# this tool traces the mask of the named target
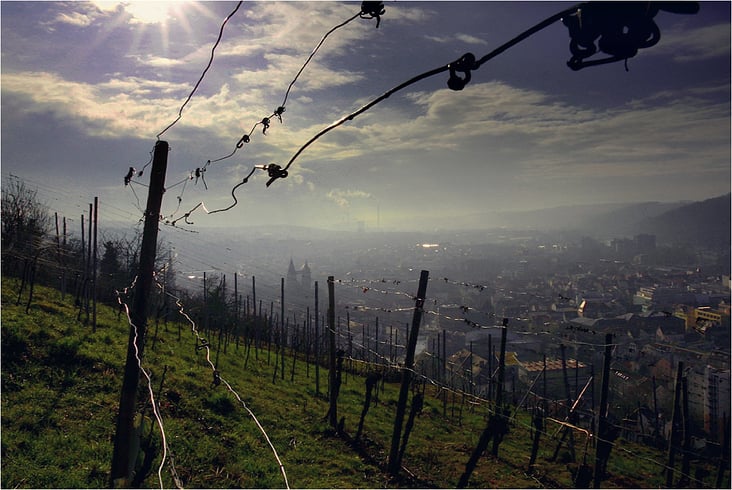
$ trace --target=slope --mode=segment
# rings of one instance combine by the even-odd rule
[[[63,299],[58,291],[37,286],[28,315],[24,305],[17,306],[19,281],[3,278],[2,295],[2,487],[57,487],[106,488],[128,331],[127,318],[114,309],[99,307],[97,331],[77,320],[77,311],[69,294]],[[257,417],[283,462],[291,488],[454,487],[486,423],[487,406],[427,384],[425,406],[417,419],[405,456],[402,478],[390,478],[384,471],[391,436],[398,385],[384,382],[366,417],[361,443],[352,442],[364,403],[365,377],[345,372],[338,408],[347,436],[340,437],[324,421],[328,406],[323,392],[327,390],[327,370],[320,369],[321,390],[316,394],[313,366],[285,356],[286,376],[275,370],[275,349],[246,349],[243,342],[232,341],[220,354],[219,372]],[[141,438],[151,458],[138,461],[145,487],[173,487],[172,465],[184,487],[212,488],[216,487],[281,488],[285,484],[276,459],[258,427],[232,392],[215,378],[187,323],[151,325],[143,366],[153,379],[152,388],[160,410],[168,447],[166,464],[161,468],[162,433],[152,420],[145,378],[139,399],[147,418]],[[566,488],[572,486],[572,473],[584,456],[592,462],[592,451],[578,442],[578,463],[568,463],[564,455],[556,462],[549,461],[556,443],[548,438],[558,426],[547,427],[533,475],[526,472],[531,447],[530,416],[519,410],[497,458],[484,455],[473,475],[470,486],[500,488]],[[603,487],[662,487],[663,453],[618,440],[608,466],[609,476]]]

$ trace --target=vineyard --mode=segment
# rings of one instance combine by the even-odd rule
[[[610,6],[599,3],[560,10],[479,58],[471,53],[409,78],[313,134],[286,162],[254,164],[226,186],[219,208],[191,197],[194,185],[208,190],[206,171],[232,163],[235,154],[256,139],[263,139],[275,121],[282,125],[290,91],[330,34],[361,18],[379,27],[384,2],[362,2],[360,10],[327,31],[301,66],[274,112],[254,122],[228,149],[165,184],[170,145],[160,137],[177,125],[212,64],[227,23],[243,4],[239,2],[220,25],[208,62],[171,123],[158,132],[149,160],[118,175],[140,215],[122,215],[123,228],[136,234],[131,238],[98,231],[99,197],[78,220],[50,212],[33,190],[14,174],[2,184],[2,486],[10,488],[80,487],[211,488],[626,488],[630,487],[729,488],[729,417],[723,415],[726,439],[695,449],[682,361],[678,361],[672,403],[657,403],[654,377],[653,410],[634,398],[630,408],[611,391],[622,371],[611,371],[613,357],[624,344],[611,333],[558,325],[540,329],[519,318],[520,312],[494,309],[480,294],[489,286],[451,277],[431,277],[419,264],[399,268],[413,277],[364,277],[357,263],[342,277],[312,278],[309,268],[277,281],[254,276],[258,266],[240,255],[228,279],[216,249],[205,270],[184,273],[175,269],[181,263],[157,236],[162,226],[179,237],[198,233],[192,219],[240,209],[238,189],[266,171],[266,188],[301,182],[287,175],[299,156],[324,135],[357,118],[396,93],[435,75],[446,75],[448,89],[460,93],[484,63],[560,20],[569,29],[571,57],[566,66],[575,72],[596,65],[624,62],[659,41],[661,31],[652,19],[657,13],[696,14],[697,3]],[[518,379],[519,359],[506,350],[508,334],[547,339],[553,349],[531,364],[530,379]],[[489,344],[481,357],[473,349],[473,333]],[[172,213],[161,205],[165,193],[178,200]],[[330,195],[370,196],[366,192],[334,189]],[[609,57],[592,59],[600,35],[599,50]],[[577,360],[580,348],[589,356],[586,364]],[[395,264],[387,263],[382,269],[393,274]],[[146,187],[146,205],[137,191]]]
[[[534,407],[505,405],[506,411],[496,412],[496,402],[450,388],[426,375],[416,375],[410,387],[410,414],[404,429],[412,432],[400,449],[404,457],[396,474],[388,471],[387,460],[399,393],[399,366],[342,356],[349,344],[341,340],[337,406],[339,418],[336,428],[329,423],[328,366],[325,349],[316,354],[315,344],[304,342],[306,328],[297,333],[294,327],[284,342],[271,316],[243,316],[238,328],[198,327],[178,300],[178,317],[151,327],[142,367],[146,379],[141,383],[137,424],[139,448],[133,484],[145,487],[241,487],[258,488],[450,487],[455,487],[488,422],[498,413],[506,413],[507,430],[496,457],[487,453],[478,461],[467,486],[514,488],[573,488],[595,458],[596,438],[574,430],[574,447],[558,446],[561,424],[548,419],[536,424]],[[131,327],[123,309],[100,306],[96,331],[78,319],[72,296],[38,285],[31,305],[27,308],[20,279],[3,278],[2,399],[2,486],[7,487],[107,487],[126,338]],[[619,439],[613,442],[602,487],[664,487],[666,469],[664,452]],[[715,485],[715,465],[694,460],[693,487]]]

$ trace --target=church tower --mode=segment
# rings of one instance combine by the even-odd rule
[[[306,260],[301,272],[302,274],[302,286],[304,291],[310,291],[312,280],[311,275],[311,271]]]
[[[292,258],[290,259],[286,280],[286,286],[289,291],[297,291],[299,288],[299,284],[297,278],[297,274]]]

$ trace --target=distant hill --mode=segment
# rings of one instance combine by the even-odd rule
[[[730,246],[730,223],[731,193],[721,196],[698,202],[681,201],[673,202],[612,203],[558,207],[537,210],[473,215],[469,217],[472,222],[512,229],[533,229],[545,231],[572,231],[599,238],[630,237],[642,233],[655,234],[659,243],[692,244],[718,246]],[[455,223],[467,221],[467,217],[461,221],[455,219]]]
[[[669,211],[657,216],[651,217],[641,220],[638,224],[637,230],[656,235],[659,242],[730,247],[732,194],[725,195],[699,202],[692,203]]]
[[[641,233],[651,233],[643,223],[685,206],[689,202],[674,202],[670,203],[654,202],[645,202],[624,205],[616,209],[590,217],[582,223],[582,228],[595,235],[605,237],[632,236]]]

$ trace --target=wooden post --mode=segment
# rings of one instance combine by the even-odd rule
[[[608,434],[607,425],[609,381],[612,351],[612,334],[606,334],[602,383],[598,422],[598,431],[599,439],[596,445],[596,452],[594,473],[593,488],[600,488],[600,483],[604,473],[604,468],[606,460],[605,455],[609,442],[605,440]]]
[[[656,379],[653,375],[652,380],[653,397],[654,409],[654,444],[659,436],[658,410],[657,398],[656,389]]]
[[[80,214],[81,234],[81,257],[83,273],[81,281],[77,286],[76,293],[75,305],[79,307],[79,314],[77,318],[77,322],[80,318],[81,312],[81,305],[83,304],[84,284],[86,279],[87,269],[86,257],[85,250],[85,232],[84,213]]]
[[[537,457],[541,434],[543,430],[543,420],[544,412],[542,408],[534,406],[534,411],[533,421],[534,431],[534,436],[532,444],[532,448],[528,468],[528,472],[531,473]]]
[[[281,379],[284,380],[285,378],[285,349],[287,337],[285,327],[285,309],[284,305],[285,297],[285,278],[281,278],[281,304],[280,327],[280,344],[281,372]]]
[[[203,313],[204,317],[204,332],[208,331],[208,320],[207,289],[207,275],[205,270],[203,273],[203,299],[204,309]],[[208,332],[205,335],[210,336]]]
[[[63,218],[63,236],[62,249],[64,252],[64,256],[62,260],[62,267],[63,265],[62,273],[62,291],[61,289],[62,297],[62,301],[66,300],[65,299],[66,291],[66,283],[67,279],[66,274],[66,268],[67,262],[66,258],[67,246],[67,223],[65,215]]]
[[[316,396],[319,396],[320,392],[319,363],[320,359],[319,358],[319,342],[318,315],[319,317],[318,308],[318,281],[315,281],[314,284],[314,315],[315,319],[314,328],[314,336],[315,340],[314,345],[315,371],[315,378]]]
[[[58,267],[61,268],[61,255],[60,234],[60,230],[58,217],[58,213],[54,211],[55,227],[55,237],[57,253],[57,257]]]
[[[548,411],[549,405],[548,407],[547,392],[547,363],[546,354],[543,354],[543,394],[542,392],[543,400],[543,405],[542,407],[545,413]],[[593,408],[594,410],[594,403]]]
[[[508,319],[504,318],[503,321],[503,328],[501,333],[500,354],[499,361],[498,382],[496,400],[496,416],[500,418],[496,420],[502,420],[503,423],[507,424],[507,420],[502,419],[504,410],[503,403],[503,395],[505,380],[505,357],[507,334],[507,329]],[[493,456],[498,456],[498,447],[502,439],[498,434],[494,434],[492,452]]]
[[[147,320],[148,301],[152,287],[157,241],[159,218],[167,165],[168,143],[164,141],[158,141],[155,146],[146,210],[137,281],[135,288],[130,320],[132,324],[130,328],[126,362],[119,407],[111,467],[110,487],[130,487],[136,454],[132,454],[135,434],[134,425],[136,398],[139,381],[139,367],[137,363],[143,353]]]
[[[571,423],[576,423],[571,417],[573,411],[571,409],[573,403],[567,368],[566,355],[566,346],[562,343],[560,345],[562,360],[563,381],[565,386],[567,416],[567,420]],[[571,461],[575,463],[576,457],[574,447],[574,441],[573,430],[565,426],[562,438],[562,442],[567,434],[569,437],[568,447],[570,451]],[[557,447],[557,452],[555,452],[554,459],[556,458],[558,450],[561,445],[561,440],[559,445]]]
[[[487,448],[492,437],[494,441],[493,448],[493,455],[497,457],[498,445],[500,444],[504,431],[507,426],[507,421],[504,417],[504,413],[502,402],[505,361],[505,349],[508,319],[504,318],[501,340],[501,351],[499,363],[499,377],[496,398],[495,413],[490,416],[487,424],[482,432],[477,445],[471,455],[457,485],[457,488],[465,488],[469,481],[471,475],[477,465],[478,461],[483,453]]]
[[[494,354],[492,343],[492,334],[489,334],[488,337],[488,388],[488,400],[492,402],[493,398],[492,394],[494,385],[493,378],[493,352]]]
[[[85,325],[88,325],[90,320],[90,297],[91,295],[90,284],[92,273],[92,237],[93,215],[93,203],[89,203],[89,218],[88,222],[87,247],[87,277],[85,295]]]
[[[475,390],[474,389],[475,385],[473,377],[473,341],[470,341],[470,347],[469,370],[469,390],[470,394],[474,394]]]
[[[234,326],[236,338],[236,348],[238,351],[240,334],[239,327],[239,321],[240,313],[241,299],[238,293],[238,272],[234,272],[234,289],[235,311],[235,315]]]
[[[682,416],[682,432],[683,436],[682,443],[682,462],[680,479],[677,485],[680,489],[687,487],[690,481],[689,477],[690,469],[691,439],[691,420],[688,403],[688,381],[686,375],[682,379],[682,398],[681,402]]]
[[[327,282],[329,303],[328,312],[329,342],[329,421],[331,426],[337,430],[338,419],[337,418],[337,399],[339,388],[336,384],[336,346],[335,323],[335,309],[334,286],[334,276],[328,276]]]
[[[730,436],[729,432],[730,428],[730,418],[727,413],[723,413],[723,421],[722,442],[720,448],[720,458],[714,488],[724,488],[722,485],[725,471],[729,466]]]
[[[376,316],[375,321],[375,334],[374,361],[375,363],[379,364],[379,320],[378,316]]]
[[[675,459],[675,453],[677,441],[677,428],[679,424],[680,408],[680,400],[682,380],[683,370],[684,365],[683,361],[679,361],[678,363],[675,386],[675,391],[672,411],[671,432],[669,436],[667,458],[666,481],[666,488],[672,488]]]
[[[402,371],[402,380],[394,426],[388,463],[388,471],[393,475],[398,474],[400,467],[398,458],[399,452],[399,444],[401,436],[402,427],[412,376],[416,346],[426,293],[427,284],[429,279],[429,271],[422,270],[420,277],[411,327],[404,364]]]
[[[98,229],[98,197],[94,196],[94,214],[93,243],[92,288],[92,327],[94,332],[96,332],[97,322],[97,267],[98,247],[97,243]]]

